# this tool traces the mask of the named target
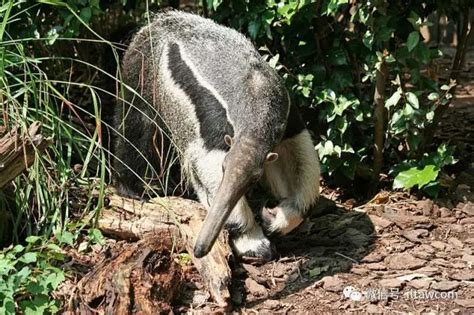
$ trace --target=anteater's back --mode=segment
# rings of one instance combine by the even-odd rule
[[[275,110],[272,106],[282,106],[281,99],[288,108],[286,92],[281,83],[280,79],[258,53],[249,40],[235,30],[219,25],[208,19],[192,14],[175,11],[157,14],[151,24],[145,27],[135,36],[124,58],[124,75],[126,82],[138,91],[142,91],[143,95],[150,103],[154,103],[172,130],[175,124],[179,125],[180,134],[178,138],[188,139],[196,123],[195,118],[201,119],[199,112],[196,117],[190,117],[185,105],[194,107],[198,106],[205,107],[207,117],[212,117],[213,130],[225,128],[225,117],[232,123],[237,133],[241,129],[248,129],[249,120],[266,128],[255,127],[255,130],[268,130],[271,123],[285,123],[287,111]],[[216,107],[223,107],[227,111],[224,116]],[[275,112],[283,112],[280,118],[271,116]],[[177,102],[183,102],[180,106],[168,107]],[[184,121],[188,133],[183,134]],[[260,101],[272,103],[267,105]],[[209,93],[211,100],[206,97]],[[262,101],[262,97],[269,98]]]
[[[169,132],[180,153],[184,155],[191,145],[197,142],[207,150],[227,150],[224,135],[237,136],[247,134],[254,138],[258,138],[269,149],[273,148],[280,140],[285,127],[289,109],[288,96],[280,78],[261,57],[248,39],[236,31],[217,24],[210,20],[192,14],[175,11],[157,14],[151,23],[140,30],[133,39],[124,57],[123,66],[123,80],[143,98],[143,100],[129,90],[126,94],[126,101],[134,104],[133,108],[126,113],[121,112],[116,116],[118,123],[125,117],[126,121],[122,125],[133,131],[124,137],[136,145],[147,139],[156,139],[152,126],[156,121]],[[138,148],[147,156],[155,151],[152,144],[148,143],[146,148]]]

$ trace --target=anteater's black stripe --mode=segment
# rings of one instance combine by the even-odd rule
[[[187,95],[191,100],[196,112],[197,118],[200,124],[200,130],[201,136],[204,141],[204,145],[208,150],[217,149],[227,150],[228,148],[224,141],[224,136],[228,134],[233,137],[234,133],[232,125],[227,119],[226,110],[216,97],[206,88],[201,85],[190,69],[182,58],[178,44],[174,43],[170,45],[168,53],[168,66],[171,72],[171,75],[174,81]]]

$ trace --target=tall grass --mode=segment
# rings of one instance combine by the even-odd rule
[[[11,215],[12,239],[1,242],[11,241],[16,242],[29,235],[51,235],[66,228],[72,217],[76,221],[83,218],[85,223],[97,218],[102,207],[107,185],[111,180],[112,169],[110,161],[113,156],[110,149],[110,138],[103,139],[103,135],[121,136],[108,119],[101,117],[106,106],[114,106],[118,102],[127,102],[121,97],[124,88],[132,91],[138,97],[142,97],[129,87],[117,81],[118,93],[108,90],[102,85],[95,85],[95,78],[100,77],[115,80],[115,73],[108,73],[99,66],[72,56],[34,56],[34,48],[39,45],[48,48],[48,38],[17,38],[8,31],[26,14],[34,14],[37,8],[36,4],[15,11],[20,2],[8,1],[0,9],[2,20],[0,31],[0,74],[0,108],[2,112],[0,123],[10,128],[19,127],[24,135],[33,122],[40,122],[42,126],[42,134],[51,140],[51,144],[44,153],[36,152],[34,163],[26,172],[17,178],[7,192],[0,195],[0,201],[7,206]],[[92,29],[71,9],[71,14],[83,23],[85,28],[93,38],[55,38],[56,44],[65,46],[77,40],[110,47],[118,63],[118,49],[123,49],[104,39]],[[158,187],[148,187],[150,195],[157,195],[169,191],[169,168],[158,172],[148,160],[150,171],[159,177]],[[72,73],[78,69],[87,74],[76,78]],[[54,1],[54,5],[68,6],[62,2]],[[74,164],[80,165],[80,170],[73,168]],[[109,104],[103,104],[103,99],[108,100]],[[58,73],[51,69],[63,69]],[[150,185],[142,179],[144,185]],[[144,156],[137,150],[136,154]]]
[[[132,91],[138,97],[142,97],[130,88],[116,80],[117,92],[108,90],[103,84],[99,84],[97,78],[115,79],[117,73],[108,73],[98,65],[70,54],[62,55],[52,55],[51,38],[18,35],[19,29],[34,16],[40,14],[40,4],[17,1],[2,1],[0,9],[0,124],[8,129],[17,128],[25,138],[29,127],[33,122],[41,122],[41,133],[51,142],[45,151],[36,150],[33,164],[22,174],[0,192],[0,313],[24,312],[29,307],[39,311],[54,312],[58,310],[55,303],[51,304],[48,297],[63,278],[61,269],[53,269],[51,257],[62,257],[57,253],[58,248],[44,245],[52,242],[61,245],[73,245],[74,239],[83,229],[85,225],[94,225],[100,214],[114,170],[110,162],[112,158],[110,135],[121,136],[108,119],[103,119],[104,112],[112,112],[108,106],[127,101],[122,98],[124,88]],[[40,1],[65,7],[80,22],[88,33],[88,38],[54,38],[55,44],[66,47],[78,40],[109,47],[118,63],[118,49],[123,49],[106,40],[92,30],[76,12],[60,1]],[[153,196],[169,191],[170,168],[159,171],[152,168],[152,163],[148,162],[150,170],[159,178],[157,186],[149,186],[148,193]],[[38,294],[29,291],[29,282],[41,283],[47,272],[54,274],[57,281],[44,285],[43,300],[38,300]],[[34,253],[35,259],[24,259],[26,250],[30,254]],[[20,268],[31,270],[23,274],[19,273]],[[53,255],[43,254],[51,250],[55,251]],[[14,244],[28,245],[22,249]],[[145,186],[150,184],[141,179]],[[36,54],[39,46],[41,53]]]

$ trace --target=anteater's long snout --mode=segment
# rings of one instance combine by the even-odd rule
[[[194,256],[200,258],[208,254],[232,211],[239,200],[245,193],[249,186],[250,180],[244,176],[245,172],[238,172],[235,168],[229,169],[224,174],[223,179],[211,205],[201,229],[194,247]]]

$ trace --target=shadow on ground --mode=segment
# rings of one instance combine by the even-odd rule
[[[250,308],[268,299],[282,299],[289,295],[302,291],[306,288],[314,285],[325,276],[329,276],[350,271],[353,265],[357,263],[372,250],[376,235],[373,223],[365,213],[354,211],[350,211],[338,206],[330,200],[323,197],[304,224],[293,233],[287,236],[273,239],[281,258],[275,261],[258,266],[243,263],[240,276],[235,277],[234,290],[234,303],[238,304],[244,302],[245,306]],[[238,297],[239,292],[249,292],[246,296]],[[267,289],[267,293],[259,289],[258,285],[263,286]]]

